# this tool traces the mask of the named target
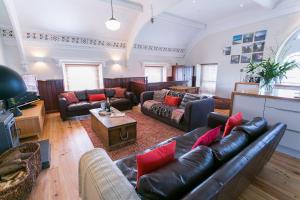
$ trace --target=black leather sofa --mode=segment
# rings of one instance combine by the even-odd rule
[[[184,131],[190,131],[194,129],[199,127],[204,126],[207,124],[207,114],[214,111],[214,99],[212,98],[207,98],[200,100],[195,100],[187,103],[184,110],[184,114],[183,119],[179,122],[181,123],[177,123],[168,118],[161,116],[158,115],[146,109],[143,105],[147,100],[153,100],[154,91],[147,91],[142,93],[140,97],[141,109],[142,113],[146,115],[150,116],[158,120]]]
[[[113,89],[96,89],[94,90],[90,90],[76,91],[74,92],[76,96],[80,102],[79,103],[75,103],[69,104],[67,100],[61,95],[58,96],[59,108],[60,115],[62,119],[62,120],[66,120],[70,117],[85,115],[89,114],[89,110],[92,109],[96,108],[100,108],[103,101],[99,101],[91,102],[88,101],[88,94],[105,94],[107,90],[111,91]],[[121,111],[124,110],[130,110],[137,102],[135,94],[131,92],[126,91],[125,96],[125,98],[114,98],[114,96],[111,100],[111,105],[117,109]]]
[[[212,200],[230,200],[237,199],[244,189],[246,189],[251,182],[269,160],[277,146],[285,131],[286,125],[282,123],[278,123],[269,127],[263,118],[257,118],[234,129],[229,136],[220,139],[209,147],[201,146],[191,151],[192,146],[199,136],[200,136],[210,129],[222,125],[224,129],[227,117],[214,113],[210,113],[208,117],[208,125],[194,130],[181,136],[172,138],[149,149],[151,149],[174,140],[176,140],[176,160],[168,165],[148,174],[142,176],[140,179],[139,189],[137,191],[141,199],[157,199]],[[135,188],[136,185],[136,178],[137,172],[135,154],[119,160],[118,159],[115,163],[122,173]]]

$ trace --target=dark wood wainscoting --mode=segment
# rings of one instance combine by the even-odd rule
[[[47,113],[56,112],[58,111],[58,95],[64,91],[64,84],[62,79],[57,79],[59,80],[49,80],[43,81],[39,80],[38,83],[38,87],[41,99],[44,100],[45,104],[45,109]]]
[[[107,88],[119,87],[126,88],[129,90],[130,90],[131,86],[132,85],[130,85],[132,81],[145,83],[147,81],[146,78],[147,77],[124,77],[120,78],[104,78],[104,87]]]

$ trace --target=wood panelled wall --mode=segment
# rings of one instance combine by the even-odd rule
[[[56,112],[60,111],[59,110],[58,101],[58,95],[63,92],[64,92],[64,86],[63,79],[56,79],[58,80],[54,80],[38,81],[38,89],[39,87],[40,98],[45,101],[45,108],[47,113]],[[126,88],[130,91],[131,86],[130,85],[131,81],[135,81],[144,83],[148,80],[144,77],[126,77],[122,78],[104,78],[104,87],[107,88],[119,87]]]
[[[58,110],[58,95],[63,92],[64,92],[64,84],[62,79],[60,79],[56,80],[38,81],[38,87],[41,99],[44,100],[45,104],[45,109],[47,113],[53,112],[57,112]]]

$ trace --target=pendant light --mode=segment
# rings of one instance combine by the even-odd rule
[[[116,31],[116,30],[120,29],[120,22],[116,19],[114,18],[113,9],[112,0],[111,1],[111,8],[112,16],[109,20],[105,22],[105,24],[107,28],[108,29],[112,31]]]

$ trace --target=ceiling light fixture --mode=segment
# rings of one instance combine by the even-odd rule
[[[120,29],[120,22],[116,19],[114,18],[113,9],[112,0],[111,1],[111,8],[112,16],[109,20],[105,22],[105,24],[107,28],[108,29],[110,30],[115,31]]]

